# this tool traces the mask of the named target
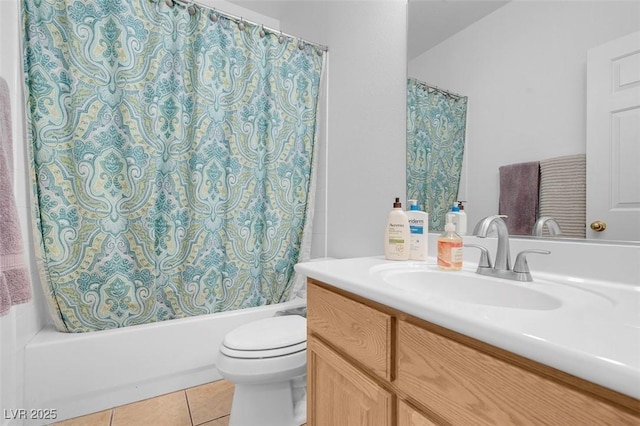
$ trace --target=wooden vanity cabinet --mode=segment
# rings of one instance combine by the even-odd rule
[[[308,353],[308,426],[390,425],[397,426],[470,425],[508,425],[512,424],[537,425],[640,425],[640,401],[595,384],[430,323],[309,278],[307,295]]]

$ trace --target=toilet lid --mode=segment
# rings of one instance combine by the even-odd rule
[[[306,348],[306,318],[298,315],[286,315],[284,316],[272,317],[252,322],[239,327],[229,333],[224,337],[223,346],[236,351],[267,351],[275,349],[282,349],[290,347],[294,349],[304,343]],[[292,352],[284,351],[288,353]]]

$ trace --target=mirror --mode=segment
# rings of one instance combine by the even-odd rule
[[[408,0],[408,76],[437,87],[468,97],[466,147],[458,199],[466,201],[466,212],[470,229],[483,217],[498,213],[499,191],[499,166],[587,153],[587,54],[590,49],[640,30],[640,2],[602,0],[573,2],[549,1],[458,1]],[[594,236],[587,232],[588,239],[613,240],[604,233]],[[631,224],[640,230],[640,221],[634,218]],[[618,224],[609,222],[609,229]],[[639,243],[635,237],[627,240]],[[587,216],[587,230],[590,222]]]

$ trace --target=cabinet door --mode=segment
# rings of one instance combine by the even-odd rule
[[[332,350],[310,335],[307,342],[308,360],[308,426],[332,426],[336,425],[353,426],[380,426],[392,424],[392,410],[393,396],[387,391],[356,368],[348,363]]]
[[[402,400],[398,400],[398,420],[397,424],[400,426],[436,426],[437,424],[433,422],[426,417],[422,414],[414,409]]]

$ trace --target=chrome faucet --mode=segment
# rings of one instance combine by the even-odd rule
[[[546,254],[550,254],[550,251],[544,250],[524,250],[517,255],[513,270],[511,268],[508,228],[504,220],[507,216],[503,215],[493,215],[481,219],[475,227],[473,234],[481,238],[486,238],[489,234],[490,228],[495,228],[498,238],[495,263],[492,265],[488,250],[482,246],[471,244],[464,245],[481,249],[481,256],[476,273],[491,276],[520,281],[533,281],[532,277],[529,270],[526,255],[527,253]]]
[[[506,215],[494,215],[486,217],[479,221],[474,230],[473,234],[479,237],[484,238],[488,236],[489,232],[492,227],[496,229],[498,236],[498,240],[495,263],[492,268],[497,271],[509,271],[511,267],[508,229],[506,224],[503,219],[507,217]]]
[[[546,224],[550,236],[562,235],[561,229],[557,221],[553,217],[543,216],[538,219],[535,223],[532,230],[532,236],[542,236],[543,234],[544,227]]]

